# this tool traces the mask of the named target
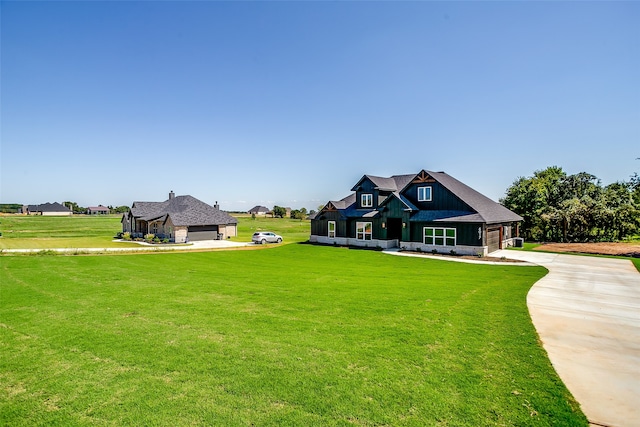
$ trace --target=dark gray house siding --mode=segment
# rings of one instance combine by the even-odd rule
[[[351,188],[352,194],[338,201],[330,201],[311,221],[311,242],[372,247],[398,247],[413,250],[466,253],[470,254],[487,253],[513,244],[513,238],[517,236],[517,224],[523,218],[443,172],[434,172],[423,170],[417,174],[399,175],[388,177],[365,175]]]

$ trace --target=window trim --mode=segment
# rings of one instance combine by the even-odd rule
[[[332,238],[332,239],[336,237],[336,221],[328,221],[328,232],[327,234],[328,238]]]
[[[362,193],[361,196],[361,207],[373,207],[373,194],[371,193]]]
[[[444,227],[423,227],[423,243],[427,245],[436,246],[440,246],[453,247],[457,246],[457,232],[456,228]],[[431,235],[427,236],[427,230],[431,230]],[[452,232],[452,236],[447,232]],[[430,239],[430,242],[427,242],[427,239]]]
[[[356,240],[363,241],[372,241],[372,233],[373,229],[372,222],[356,222]],[[369,228],[369,231],[366,229]]]
[[[422,186],[417,188],[417,198],[419,202],[427,202],[432,201],[432,187],[430,186]],[[427,194],[428,192],[428,198],[427,196],[426,192]]]

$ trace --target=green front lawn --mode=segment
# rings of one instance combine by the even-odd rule
[[[113,242],[114,237],[121,229],[121,215],[96,216],[76,215],[68,217],[6,215],[0,217],[0,249],[40,249],[63,248],[84,248],[139,247],[137,243]],[[270,218],[258,217],[254,220],[248,215],[234,215],[238,220],[238,235],[230,240],[241,242],[250,242],[254,231],[272,231],[283,236],[285,243],[303,242],[309,240],[310,228],[310,221],[285,218]]]
[[[586,420],[554,371],[539,342],[526,308],[526,295],[532,284],[545,274],[544,268],[461,264],[426,259],[394,257],[373,251],[291,244],[269,250],[105,256],[2,257],[0,289],[0,425],[23,426],[252,426],[587,426]]]
[[[139,247],[134,243],[113,242],[114,237],[121,229],[121,215],[102,215],[98,216],[78,215],[62,217],[47,216],[5,215],[0,217],[0,231],[3,235],[0,239],[0,249],[40,249],[63,248],[99,248],[122,247]]]
[[[234,217],[238,219],[238,236],[233,238],[232,241],[250,242],[254,232],[259,231],[271,231],[284,237],[283,243],[292,243],[308,241],[310,234],[310,220],[301,220],[286,218],[276,218],[256,216],[253,220],[250,215],[244,214],[233,214]]]

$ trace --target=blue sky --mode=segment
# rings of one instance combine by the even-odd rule
[[[216,2],[2,1],[1,7],[1,203],[39,203],[70,200],[83,205],[129,205],[135,200],[164,201],[171,189],[177,194],[189,194],[227,210],[247,210],[256,204],[316,208],[329,200],[341,199],[363,174],[386,176],[430,170],[444,171],[497,201],[515,179],[556,164],[569,173],[590,172],[607,184],[640,172],[640,2]]]

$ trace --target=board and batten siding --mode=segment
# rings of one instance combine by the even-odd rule
[[[311,234],[318,236],[328,236],[328,221],[335,221],[336,225],[336,237],[347,237],[347,228],[346,221],[340,219],[340,213],[333,211],[322,212],[322,220],[317,220],[311,221]]]
[[[421,210],[447,210],[468,211],[472,211],[469,206],[443,186],[437,182],[429,182],[425,183],[417,183],[411,184],[403,194],[411,203]],[[418,187],[432,187],[431,193],[432,199],[431,201],[418,201]]]
[[[456,228],[456,244],[466,246],[483,246],[483,233],[484,235],[482,224],[469,224],[438,222],[412,222],[410,226],[411,230],[411,237],[410,241],[422,243],[424,240],[424,227],[445,228]]]

